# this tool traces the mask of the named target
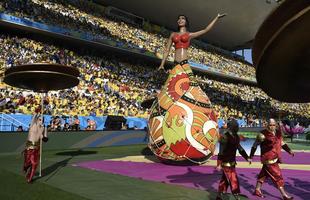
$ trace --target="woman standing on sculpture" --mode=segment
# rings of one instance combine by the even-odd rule
[[[169,71],[169,75],[166,81],[152,106],[149,121],[149,126],[150,138],[149,147],[160,160],[177,161],[188,161],[200,163],[204,162],[213,155],[216,143],[219,135],[217,129],[217,116],[212,108],[211,103],[208,97],[201,89],[193,77],[193,72],[187,60],[188,54],[187,50],[190,45],[190,40],[200,36],[208,32],[212,28],[219,18],[224,17],[226,14],[218,14],[206,28],[197,32],[188,32],[188,20],[185,15],[180,15],[177,22],[179,32],[175,32],[170,35],[159,69],[163,69],[173,42],[176,50],[175,55],[175,61],[176,65],[173,69]]]
[[[206,28],[202,30],[196,32],[190,33],[192,32],[188,32],[189,22],[186,16],[184,15],[179,15],[177,22],[178,24],[178,28],[179,32],[173,32],[170,36],[167,43],[166,48],[164,52],[162,61],[160,66],[159,69],[164,69],[164,65],[169,53],[173,42],[175,46],[175,57],[174,61],[177,63],[181,63],[180,62],[188,59],[188,55],[187,50],[190,45],[190,40],[198,37],[210,31],[218,20],[219,19],[227,15],[225,14],[218,14]]]

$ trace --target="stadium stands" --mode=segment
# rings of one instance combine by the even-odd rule
[[[56,92],[50,92],[44,103],[45,114],[53,116],[99,116],[116,115],[147,118],[149,110],[141,107],[141,102],[158,91],[166,78],[166,74],[160,74],[153,65],[142,60],[134,60],[117,55],[110,55],[98,56],[86,51],[80,51],[58,45],[51,42],[41,41],[19,36],[9,33],[0,32],[0,42],[1,48],[0,55],[1,75],[6,67],[23,64],[41,62],[56,63],[78,67],[81,73],[79,86],[72,89]],[[5,0],[0,3],[0,11],[20,17],[27,18],[45,23],[76,30],[89,31],[96,36],[118,41],[123,44],[132,45],[133,48],[141,48],[159,54],[163,51],[163,45],[166,39],[165,35],[160,33],[148,32],[142,28],[109,19],[104,16],[96,9],[92,7],[92,2],[86,5],[80,3],[84,1],[70,1],[66,4],[61,0],[53,0],[45,1],[31,0],[23,1]],[[277,101],[269,97],[259,88],[238,84],[233,84],[211,79],[197,73],[196,78],[210,98],[221,119],[226,120],[232,116],[245,122],[243,126],[260,126],[265,118],[274,113],[280,113],[282,118],[296,118],[301,120],[310,119],[310,104],[290,104]],[[0,81],[0,112],[8,114],[22,114],[29,115],[40,109],[40,97],[30,91],[23,91],[9,87]],[[232,72],[242,77],[254,77],[255,69],[244,63],[221,54],[194,45],[190,50],[190,57],[193,57],[195,62],[202,63],[227,72]]]
[[[120,46],[123,46],[142,49],[152,52],[160,57],[162,55],[164,44],[168,36],[169,35],[163,35],[159,32],[148,32],[142,29],[123,22],[111,20],[102,15],[102,11],[88,9],[81,1],[72,1],[54,0],[47,0],[43,1],[33,0],[21,1],[5,0],[2,6],[4,7],[4,12],[17,16],[22,17],[49,24],[80,31],[91,32],[97,39],[106,38],[118,41]],[[189,55],[193,60],[195,62],[200,63],[225,71],[232,73],[245,78],[251,78],[255,77],[255,73],[254,68],[237,60],[233,60],[210,49],[211,48],[205,49],[205,45],[198,45],[202,42],[195,42],[189,49]],[[171,52],[169,59],[172,60],[173,56]]]

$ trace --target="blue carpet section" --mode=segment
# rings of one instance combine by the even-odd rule
[[[123,134],[131,134],[125,131],[121,131],[119,132],[112,133],[108,135],[106,135],[102,137],[87,145],[87,147],[96,147],[105,142],[113,139],[114,138],[119,136]]]
[[[139,137],[134,138],[129,138],[125,140],[117,142],[112,144],[112,146],[126,145],[137,144],[143,144],[143,143],[147,144],[147,143],[144,139],[144,137]]]

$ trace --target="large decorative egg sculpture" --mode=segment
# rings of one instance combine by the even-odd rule
[[[151,112],[148,123],[149,127],[149,134],[150,138],[148,146],[157,157],[162,161],[171,161],[175,162],[184,161],[189,161],[200,164],[208,160],[214,153],[216,144],[218,140],[219,136],[217,121],[217,117],[211,106],[211,103],[207,95],[204,93],[195,80],[190,66],[187,64],[178,64],[171,70],[168,78],[161,91],[154,102],[151,108]]]

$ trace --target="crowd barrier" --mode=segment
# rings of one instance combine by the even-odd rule
[[[4,114],[6,115],[1,114],[0,123],[0,131],[16,131],[18,126],[22,126],[23,130],[27,131],[31,122],[32,117],[31,115],[17,114]],[[87,119],[94,120],[96,123],[97,129],[95,130],[103,130],[107,127],[105,127],[105,123],[107,118],[107,116],[79,116],[80,124],[80,128],[81,130],[85,130],[87,126]],[[126,123],[129,129],[145,129],[147,126],[147,119],[134,117],[125,117],[126,121]],[[61,116],[59,116],[61,120],[61,124],[67,123],[72,124],[70,123],[74,120],[73,117]],[[52,117],[51,115],[44,115],[44,124],[46,125],[50,124]]]
[[[1,114],[0,121],[0,131],[8,132],[9,131],[16,131],[18,126],[22,126],[24,131],[27,131],[29,127],[30,122],[31,124],[32,115],[16,114]],[[105,124],[107,117],[108,116],[79,116],[80,124],[80,128],[81,130],[85,130],[87,126],[87,119],[94,120],[96,123],[97,130],[105,130]],[[147,119],[143,118],[131,117],[125,117],[127,126],[130,129],[146,129],[147,127]],[[61,124],[67,123],[71,124],[74,119],[71,117],[63,116],[59,116],[61,120]],[[44,123],[46,126],[49,125],[51,120],[52,120],[52,116],[50,115],[44,115]],[[238,122],[241,127],[245,127],[246,123],[243,119],[239,119]],[[219,128],[222,128],[225,122],[223,119],[219,119],[218,122]]]

